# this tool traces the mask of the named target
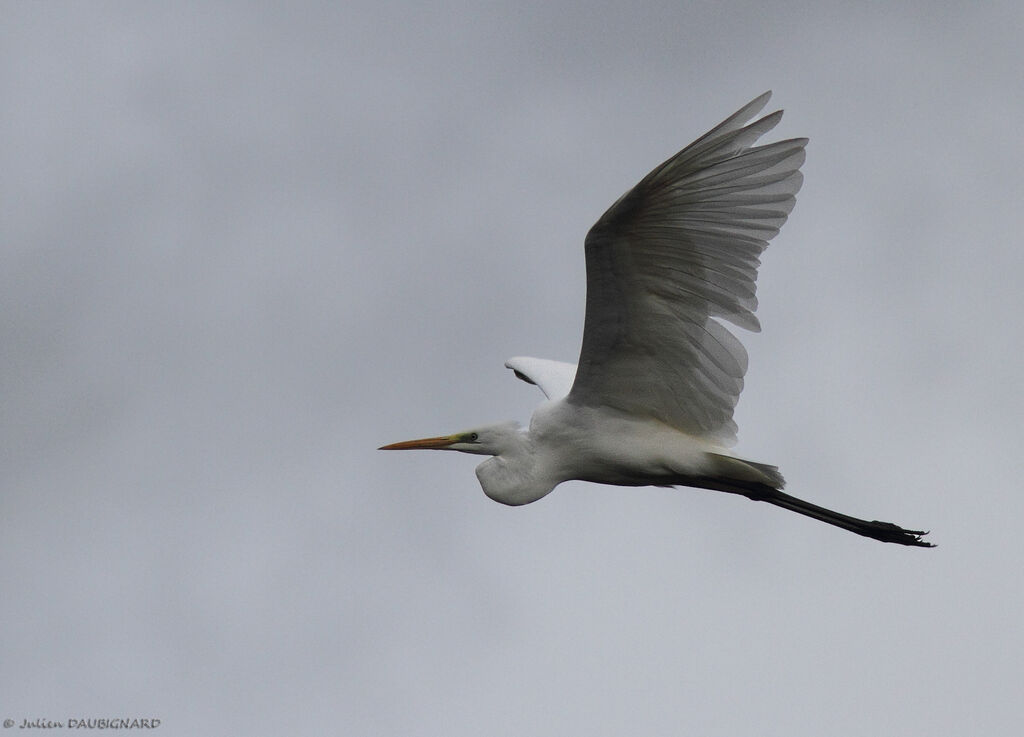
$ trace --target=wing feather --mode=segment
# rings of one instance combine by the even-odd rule
[[[520,356],[511,358],[505,363],[506,367],[513,370],[517,378],[538,386],[548,399],[560,399],[566,396],[572,387],[576,371],[576,366],[570,363],[538,358]]]
[[[762,252],[786,221],[802,183],[801,168],[807,139],[791,139],[754,147],[757,140],[780,122],[781,110],[744,125],[769,101],[770,93],[763,94],[659,166],[622,197],[593,225],[586,239],[587,297],[585,328],[578,370],[568,400],[577,404],[614,407],[625,412],[650,416],[686,432],[711,438],[726,445],[735,441],[736,426],[732,418],[747,368],[747,353],[738,339],[717,320],[722,319],[754,332],[761,328],[756,317],[756,278]]]

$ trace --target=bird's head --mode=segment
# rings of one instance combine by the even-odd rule
[[[478,428],[450,435],[411,440],[382,446],[380,450],[405,450],[420,449],[453,450],[474,454],[494,456],[477,465],[476,473],[485,494],[496,501],[510,505],[521,505],[537,500],[551,491],[559,480],[553,477],[537,477],[534,453],[528,433],[522,430],[517,422],[508,422]]]
[[[519,424],[515,422],[508,422],[478,428],[445,436],[432,437],[400,442],[382,446],[379,450],[403,450],[422,449],[451,450],[480,455],[498,455],[511,448],[519,445],[521,433]]]

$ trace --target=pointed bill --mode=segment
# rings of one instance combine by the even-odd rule
[[[447,436],[443,436],[404,441],[383,446],[377,449],[384,450],[436,449],[445,449],[459,441],[461,435],[451,435]]]

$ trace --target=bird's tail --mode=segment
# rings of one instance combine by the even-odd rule
[[[816,505],[782,492],[784,480],[776,467],[721,455],[715,455],[716,466],[721,465],[721,472],[711,476],[689,478],[684,484],[741,495],[756,501],[762,501],[877,540],[911,546],[934,547],[932,543],[922,540],[925,531],[908,530],[889,522],[863,520]]]

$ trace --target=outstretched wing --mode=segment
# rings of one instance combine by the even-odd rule
[[[514,371],[516,376],[526,382],[537,385],[548,399],[559,399],[566,396],[573,385],[576,369],[574,364],[546,359],[527,357],[514,357],[505,362],[505,366]]]
[[[781,120],[781,110],[744,125],[765,106],[771,94],[766,92],[652,171],[620,199],[592,227],[586,238],[587,292],[585,327],[578,370],[568,400],[579,405],[606,406],[655,418],[682,431],[729,444],[735,441],[736,426],[732,418],[748,364],[744,347],[716,318],[757,332],[755,281],[760,255],[788,217],[802,182],[801,167],[807,138],[793,139],[756,147],[752,145]]]

